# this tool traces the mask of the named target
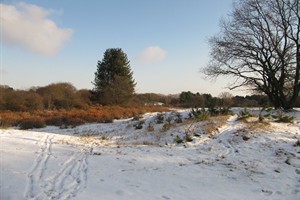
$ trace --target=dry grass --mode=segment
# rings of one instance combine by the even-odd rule
[[[243,124],[245,124],[245,129],[251,132],[267,131],[270,130],[271,126],[270,123],[266,122],[261,122],[258,120],[254,121],[250,121]]]
[[[204,121],[198,122],[195,120],[191,119],[184,121],[185,130],[185,134],[194,134],[196,130],[201,129],[203,134],[208,134],[212,137],[214,134],[214,133],[218,131],[218,129],[226,124],[230,116],[228,115],[221,115],[219,116],[210,116],[209,119]]]
[[[205,121],[202,127],[203,132],[210,135],[211,137],[215,134],[214,133],[218,131],[218,129],[226,124],[230,116],[228,115],[224,116],[211,116],[209,120]]]
[[[44,123],[47,125],[62,126],[69,126],[74,127],[86,123],[91,123],[95,122],[102,123],[108,123],[113,121],[113,119],[118,119],[129,118],[143,114],[149,112],[161,112],[168,111],[168,108],[160,106],[149,106],[131,107],[109,106],[92,106],[87,109],[53,110],[36,111],[32,112],[14,112],[8,111],[0,112],[0,127],[4,127],[17,126],[24,121],[34,121]]]
[[[143,145],[148,146],[159,146],[159,144],[152,141],[145,140],[143,141],[134,141],[129,144],[126,145],[133,146],[142,146],[140,145],[145,146]]]
[[[91,145],[96,146],[104,145],[105,144],[109,143],[110,138],[109,137],[104,135],[100,136],[98,135],[90,134],[88,135],[83,135],[79,136],[79,141],[82,143]]]

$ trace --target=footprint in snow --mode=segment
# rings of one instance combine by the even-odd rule
[[[263,195],[269,196],[273,194],[273,192],[269,190],[262,189],[261,191]]]
[[[167,196],[163,195],[162,198],[166,200],[170,200],[171,198]]]

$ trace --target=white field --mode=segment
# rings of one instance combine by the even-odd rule
[[[0,162],[1,168],[0,200],[20,200],[24,199],[45,200],[49,199],[60,200],[66,199],[87,200],[148,200],[222,200],[270,200],[300,200],[300,146],[296,144],[300,137],[300,111],[291,112],[296,118],[293,123],[288,124],[273,122],[268,126],[262,126],[258,129],[247,129],[243,123],[236,120],[236,116],[230,117],[225,125],[217,130],[213,137],[203,133],[201,128],[203,123],[195,123],[191,125],[186,122],[179,124],[174,123],[168,131],[162,131],[162,124],[155,124],[155,114],[144,114],[145,123],[143,129],[135,129],[136,121],[129,120],[119,120],[109,124],[89,124],[74,128],[62,129],[55,127],[24,131],[13,129],[0,129]],[[175,143],[174,139],[177,135],[183,138],[185,131],[189,128],[189,133],[195,133],[199,136],[193,136],[193,141],[180,144]],[[147,128],[150,121],[153,125],[154,130],[148,132]],[[181,111],[183,118],[187,117],[187,111]]]

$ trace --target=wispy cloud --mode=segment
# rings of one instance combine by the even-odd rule
[[[72,35],[72,30],[70,29],[59,28],[55,22],[49,18],[51,11],[35,5],[31,4],[21,3],[15,4],[17,5],[0,4],[1,8],[0,20],[1,22],[1,28],[3,40],[6,44],[13,45],[21,46],[32,51],[45,55],[52,55],[58,52],[63,45],[65,41],[69,39]]]
[[[138,59],[144,62],[149,63],[156,62],[161,60],[165,58],[167,54],[167,52],[158,46],[151,46],[147,48],[144,51],[139,54]]]

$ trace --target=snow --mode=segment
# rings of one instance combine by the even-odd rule
[[[52,199],[58,200],[67,199],[105,199],[109,200],[118,199],[156,199],[167,200],[188,199],[192,200],[207,199],[215,200],[226,199],[236,200],[247,199],[282,199],[293,200],[300,199],[300,146],[296,144],[300,137],[300,112],[297,110],[290,114],[296,117],[293,123],[281,123],[271,122],[263,128],[251,129],[246,128],[244,123],[236,120],[236,115],[230,117],[224,126],[220,127],[213,137],[200,131],[204,122],[194,122],[191,130],[200,136],[193,137],[193,141],[177,144],[174,140],[175,136],[183,137],[191,124],[187,120],[177,125],[174,121],[169,130],[163,130],[163,124],[157,124],[155,120],[157,113],[143,115],[143,129],[136,129],[135,126],[138,122],[131,119],[117,120],[109,124],[88,124],[73,128],[62,129],[55,127],[23,131],[16,129],[0,129],[0,161],[1,166],[0,199],[5,200],[14,199],[18,200],[27,199],[37,200]],[[188,118],[188,110],[180,111],[182,118]],[[147,130],[149,123],[154,127],[152,131]],[[174,116],[174,113],[167,113],[166,117]]]

